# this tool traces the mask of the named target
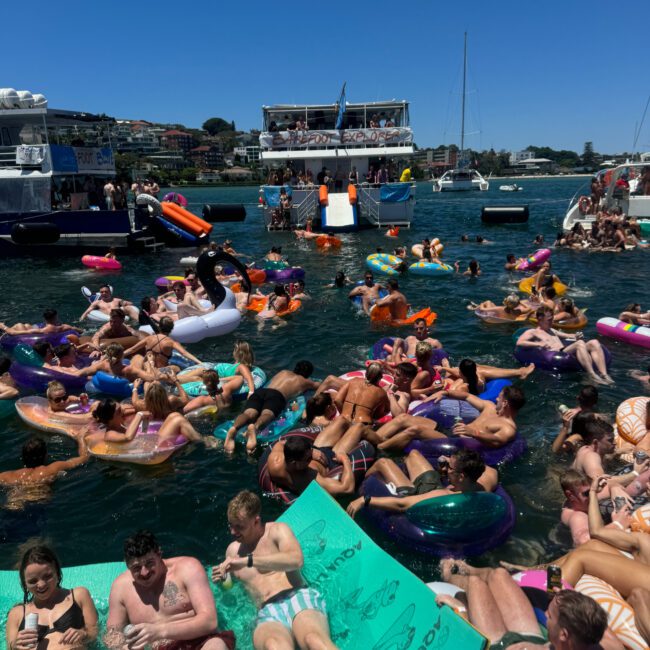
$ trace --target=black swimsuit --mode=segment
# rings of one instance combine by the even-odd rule
[[[63,633],[70,629],[82,629],[86,626],[81,607],[75,602],[73,589],[69,591],[72,597],[72,604],[51,626],[39,624],[37,627],[38,641],[42,641],[45,637],[54,632]],[[23,630],[25,626],[25,605],[23,605],[23,616],[18,629]]]

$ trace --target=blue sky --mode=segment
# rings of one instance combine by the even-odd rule
[[[196,0],[144,2],[8,1],[3,4],[3,54],[0,66],[0,86],[45,93],[51,106],[161,122],[178,122],[197,128],[211,115],[235,121],[240,130],[261,127],[261,104],[335,102],[346,80],[348,102],[405,99],[411,103],[411,121],[419,147],[459,142],[463,31],[468,31],[469,42],[467,132],[481,131],[465,139],[473,149],[521,149],[530,144],[582,152],[584,141],[593,141],[596,152],[613,153],[631,149],[650,91],[650,40],[647,36],[650,6],[642,2],[627,7],[604,1],[493,2],[414,0],[410,2],[228,2]],[[638,139],[637,150],[650,151],[650,114]]]

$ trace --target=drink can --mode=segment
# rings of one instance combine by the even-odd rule
[[[547,592],[551,594],[555,593],[554,588],[562,589],[562,578],[561,567],[554,565],[549,565],[547,568]]]
[[[222,582],[221,585],[224,590],[228,590],[232,589],[233,585],[233,581],[232,576],[230,572],[226,573]]]
[[[38,614],[34,613],[28,613],[25,617],[25,624],[24,628],[27,630],[33,630],[37,629],[38,625]]]
[[[568,411],[569,411],[569,407],[568,406],[564,404],[560,404],[558,407],[558,411],[563,415]]]

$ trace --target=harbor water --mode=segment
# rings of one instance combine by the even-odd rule
[[[445,245],[444,257],[448,262],[460,261],[462,270],[473,257],[479,261],[484,274],[475,280],[458,275],[428,278],[405,275],[399,279],[400,287],[414,308],[429,306],[439,315],[431,334],[441,341],[455,363],[466,357],[502,367],[514,367],[512,328],[483,325],[466,306],[489,298],[499,303],[521,277],[502,270],[508,252],[521,257],[535,250],[534,236],[543,233],[546,246],[551,247],[570,199],[586,178],[545,178],[521,181],[524,191],[513,194],[499,192],[495,181],[489,191],[465,195],[432,193],[430,183],[419,183],[414,223],[394,240],[375,230],[342,235],[343,247],[324,253],[290,233],[264,231],[257,188],[190,188],[181,191],[190,201],[189,209],[199,215],[203,203],[245,203],[249,215],[244,223],[214,225],[213,239],[231,238],[235,249],[259,259],[275,244],[291,263],[306,268],[306,286],[312,298],[278,330],[268,324],[260,331],[254,318],[247,314],[234,334],[189,346],[193,353],[207,361],[230,361],[234,339],[247,339],[255,349],[256,363],[270,375],[304,358],[314,362],[317,378],[363,367],[369,347],[378,339],[398,332],[374,325],[350,305],[346,290],[325,287],[340,269],[353,279],[362,279],[365,257],[380,247],[389,252],[397,243],[409,247],[424,237],[438,237]],[[256,460],[239,453],[229,459],[220,451],[193,444],[163,465],[147,468],[94,461],[59,478],[42,500],[20,507],[6,492],[0,496],[0,569],[14,568],[26,543],[43,539],[56,550],[64,566],[120,560],[123,539],[138,528],[149,528],[158,535],[166,555],[191,554],[210,564],[221,559],[230,540],[226,517],[226,502],[243,487],[258,490]],[[586,379],[580,373],[557,375],[537,370],[522,386],[529,401],[519,416],[519,430],[528,442],[529,453],[501,471],[501,481],[516,503],[518,521],[510,541],[478,560],[489,564],[501,559],[526,563],[557,556],[569,540],[557,527],[562,499],[558,478],[568,460],[552,457],[549,444],[560,426],[559,403],[571,405]],[[85,269],[78,258],[0,260],[0,275],[4,289],[0,321],[40,322],[43,308],[55,306],[64,322],[75,323],[87,304],[79,287],[112,284],[116,295],[137,302],[146,295],[156,295],[154,280],[161,275],[182,273],[180,258],[195,253],[194,249],[167,249],[155,254],[123,255],[121,272],[102,272]],[[604,315],[616,316],[628,302],[637,301],[647,308],[649,252],[638,250],[617,254],[553,250],[553,270],[570,288],[569,294],[587,313],[586,338],[596,337],[595,322]],[[642,387],[629,371],[648,367],[649,357],[643,349],[603,339],[614,356],[611,373],[617,384],[600,388],[600,409],[611,414],[624,398],[642,393]],[[20,467],[20,448],[31,435],[46,436],[52,460],[67,458],[76,450],[71,439],[31,431],[15,415],[1,421],[0,472]],[[528,204],[531,218],[525,226],[486,226],[479,221],[482,205]],[[382,546],[420,577],[428,581],[438,575],[432,559],[407,551],[365,525],[362,516],[359,521]],[[199,423],[201,433],[209,433],[219,421],[232,417],[240,406]],[[282,507],[270,500],[263,503],[266,518],[276,518]],[[461,234],[485,236],[487,243],[461,243]]]

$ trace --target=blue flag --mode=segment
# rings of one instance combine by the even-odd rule
[[[343,117],[345,112],[345,108],[346,102],[345,95],[346,81],[343,85],[342,89],[338,103],[338,112],[336,124],[335,129],[341,129],[343,124]]]

